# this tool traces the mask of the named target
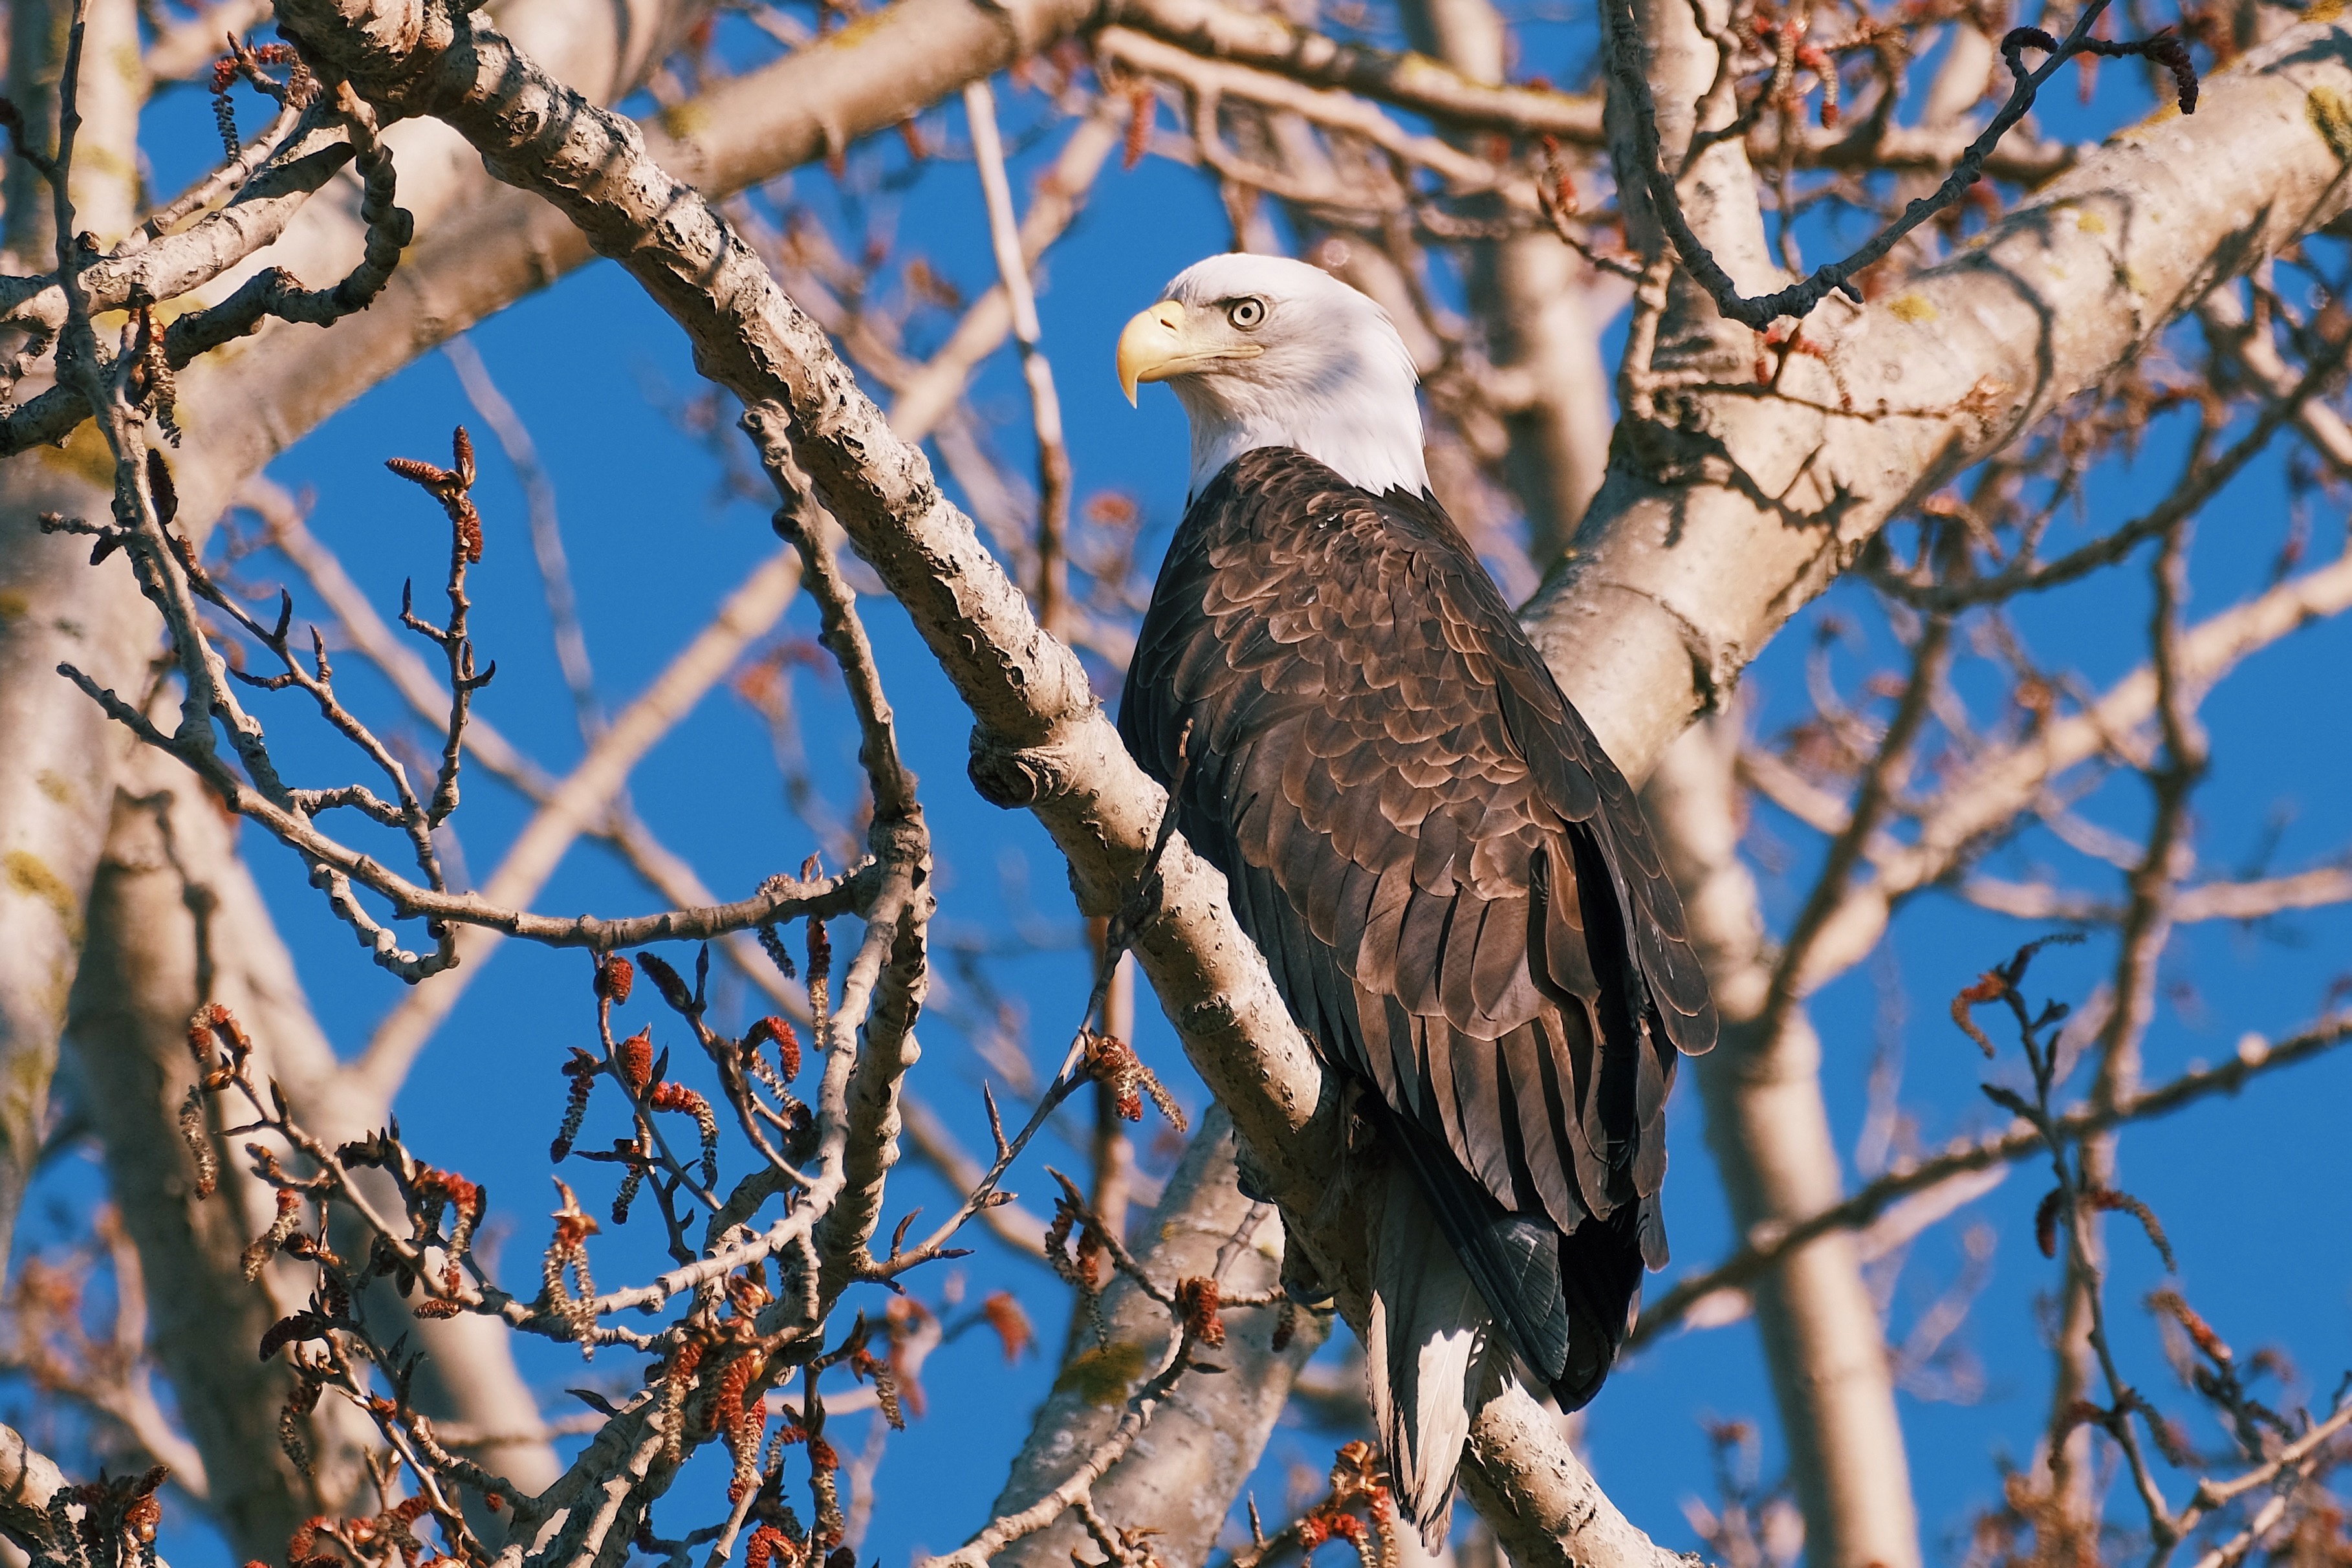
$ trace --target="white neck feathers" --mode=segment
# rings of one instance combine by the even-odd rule
[[[1225,466],[1245,452],[1263,447],[1295,447],[1330,468],[1353,485],[1378,495],[1394,488],[1417,494],[1428,489],[1422,422],[1409,368],[1402,384],[1378,390],[1355,386],[1320,406],[1311,406],[1282,389],[1241,384],[1211,387],[1199,384],[1207,378],[1187,378],[1171,384],[1190,415],[1192,459],[1188,490],[1197,496]]]

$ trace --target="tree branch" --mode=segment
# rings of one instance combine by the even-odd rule
[[[1618,458],[1567,560],[1528,609],[1528,621],[1566,689],[1629,775],[1638,777],[1692,715],[1721,708],[1741,668],[1788,616],[1827,584],[1896,509],[1928,491],[2132,355],[2210,289],[2335,217],[2352,197],[2341,160],[2305,110],[2312,93],[2352,94],[2352,38],[2339,22],[2295,26],[2207,83],[2201,113],[2136,127],[2042,190],[1964,253],[1915,278],[1891,300],[1862,309],[1832,303],[1803,330],[1822,355],[1791,355],[1776,388],[1708,381],[1670,389],[1670,415],[1621,426]]]

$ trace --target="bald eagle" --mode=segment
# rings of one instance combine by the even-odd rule
[[[1263,952],[1289,1010],[1326,1060],[1353,1079],[1389,1157],[1366,1348],[1370,1399],[1398,1500],[1436,1550],[1444,1540],[1469,1415],[1519,1359],[1566,1409],[1594,1397],[1633,1322],[1643,1268],[1663,1266],[1664,1110],[1678,1056],[1711,1047],[1717,1021],[1676,900],[1630,786],[1594,739],[1427,483],[1413,362],[1376,303],[1312,266],[1234,253],[1190,267],[1119,337],[1117,370],[1131,402],[1140,382],[1166,381],[1191,419],[1191,499],[1159,578],[1127,678],[1118,728],[1139,763],[1175,793],[1180,831],[1226,876],[1236,920]]]

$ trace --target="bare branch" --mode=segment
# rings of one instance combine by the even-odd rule
[[[1068,595],[1066,545],[1069,524],[1070,462],[1064,436],[1060,404],[1050,363],[1043,351],[1041,329],[1006,174],[992,92],[983,79],[967,85],[963,97],[982,184],[1000,287],[1004,289],[1030,398],[1037,453],[1038,495],[1037,539],[1038,577],[1034,590],[1039,621],[1050,633],[1058,626],[1060,607]]]
[[[1899,1200],[1931,1189],[1956,1176],[2028,1158],[2047,1150],[2041,1131],[2020,1122],[2001,1132],[1956,1141],[1928,1159],[1898,1166],[1836,1205],[1748,1239],[1740,1248],[1713,1268],[1682,1279],[1644,1308],[1643,1319],[1629,1343],[1639,1344],[1670,1326],[1695,1302],[1717,1290],[1744,1285],[1796,1247],[1832,1230],[1859,1228],[1890,1209]],[[2275,1044],[2250,1035],[2231,1061],[2187,1073],[2152,1090],[2137,1091],[2110,1106],[2087,1105],[2063,1114],[2053,1122],[2059,1135],[2070,1142],[2124,1124],[2160,1117],[2217,1094],[2233,1094],[2250,1079],[2328,1053],[2352,1037],[2352,1016],[2337,1016]]]

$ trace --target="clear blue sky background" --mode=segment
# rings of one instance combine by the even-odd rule
[[[607,703],[624,703],[773,544],[763,509],[719,500],[717,465],[661,406],[699,390],[681,338],[616,268],[598,264],[481,327],[474,342],[530,427],[554,479],[590,642]],[[2334,1058],[2129,1135],[2123,1175],[2170,1228],[2189,1297],[2241,1348],[2284,1346],[2304,1372],[2294,1397],[2322,1401],[2352,1360],[2352,1162],[2344,1135],[2352,1063]],[[1146,562],[1157,564],[1183,491],[1183,425],[1172,398],[1153,391],[1131,412],[1112,384],[1109,352],[1118,326],[1184,264],[1227,243],[1214,193],[1192,171],[1154,163],[1105,174],[1085,218],[1048,262],[1041,309],[1068,421],[1079,493],[1129,491],[1147,508]],[[420,1063],[399,1110],[413,1149],[489,1184],[509,1285],[529,1292],[551,1202],[544,1150],[561,1112],[560,1062],[592,1029],[582,957],[505,946]],[[940,852],[941,933],[1005,949],[1033,917],[1058,938],[1051,951],[1000,953],[990,973],[1024,1008],[1034,1055],[1049,1068],[1084,1002],[1088,976],[1057,856],[1031,819],[979,802],[963,778],[968,718],[894,605],[866,605]],[[1959,1226],[1981,1220],[2000,1237],[1991,1277],[1958,1341],[1983,1369],[1983,1395],[1969,1405],[1904,1399],[1904,1417],[1930,1560],[1960,1558],[1973,1512],[1998,1496],[1998,1462],[2028,1458],[2044,1417],[2050,1367],[2035,1306],[2056,1275],[2032,1248],[2031,1214],[2047,1182],[2028,1167],[1916,1247],[1895,1293],[1890,1332],[1899,1339],[1960,1268]],[[2352,634],[2341,623],[2312,629],[2242,669],[2207,704],[2217,763],[2197,807],[2204,874],[2223,875],[2255,849],[2275,811],[2291,811],[2271,866],[2296,869],[2343,854],[2348,831],[2342,685]],[[1976,1088],[1985,1065],[1945,1016],[1952,993],[2037,931],[1937,898],[1898,922],[1885,963],[1847,976],[1815,1000],[1832,1115],[1843,1147],[1860,1130],[1868,1063],[1882,1044],[1903,1055],[1903,1102],[1929,1146],[1998,1121]],[[1588,1426],[1592,1466],[1625,1512],[1669,1545],[1695,1546],[1680,1504],[1713,1493],[1703,1418],[1751,1417],[1764,1426],[1764,1479],[1782,1465],[1752,1323],[1671,1335],[1618,1373]],[[452,423],[475,422],[447,363],[433,355],[333,418],[272,470],[318,498],[313,525],[386,612],[406,574],[433,582],[445,548],[439,513],[381,467],[394,454],[442,458]],[[960,1542],[981,1521],[1050,1375],[1050,1355],[1007,1371],[989,1337],[975,1334],[931,1359],[929,1414],[891,1444],[862,1559],[890,1568]],[[813,847],[782,803],[761,724],[722,689],[662,743],[632,782],[637,807],[723,896],[740,896]],[[2189,1005],[2168,1005],[2147,1046],[2151,1079],[2229,1054],[2242,1031],[2290,1032],[2352,963],[2352,922],[2339,910],[2184,934],[2165,966]],[[581,751],[551,652],[514,476],[485,438],[480,500],[489,549],[475,577],[478,646],[500,668],[478,710],[553,770]],[[249,831],[245,841],[331,1036],[349,1051],[396,998],[274,844]],[[946,159],[875,186],[863,209],[874,230],[976,295],[992,276],[971,164]],[[2101,687],[2142,658],[2146,575],[2140,567],[2020,608],[2016,623],[2041,659]],[[2244,476],[2200,523],[2194,616],[2259,590],[2287,517],[2281,466],[2272,459]],[[1802,658],[1826,615],[1862,629],[1831,660],[1848,694],[1890,651],[1880,619],[1856,592],[1840,587],[1780,635],[1747,678],[1764,728],[1806,712]],[[1720,1257],[1730,1240],[1687,1073],[1674,1115],[1669,1212],[1678,1273]],[[2137,1302],[2161,1274],[2145,1245],[2119,1232],[2113,1301],[2130,1373],[2171,1411],[2189,1412]],[[2086,516],[2059,523],[2063,542],[2129,515],[2167,486],[2179,458],[2179,427],[2159,426],[2134,464],[2102,470]],[[977,1062],[963,1038],[934,1020],[916,1082],[974,1148],[985,1145]],[[843,805],[852,798],[856,742],[834,681],[803,670],[795,681],[813,763]],[[1045,1272],[986,1244],[961,1268],[970,1300],[1003,1287],[1025,1301],[1048,1348],[1061,1341],[1067,1293]],[[636,911],[652,900],[602,851],[579,847],[537,902],[545,910]],[[157,109],[149,145],[159,185],[173,188],[215,148],[206,102],[184,92]],[[278,754],[304,783],[339,782],[356,771],[293,700],[262,701]],[[517,797],[478,776],[457,821],[474,876],[484,877],[527,814]],[[1779,868],[1761,872],[1774,928],[1785,930],[1819,850],[1809,831],[1759,810]],[[100,1189],[92,1164],[70,1158],[44,1180],[22,1244],[68,1232]],[[1294,1464],[1320,1474],[1337,1437],[1286,1424],[1255,1489],[1270,1515],[1283,1510]],[[723,1513],[724,1459],[706,1459],[657,1508],[657,1528],[678,1535]],[[982,375],[978,401],[1005,450],[1025,464],[1026,403],[1009,354]],[[2050,106],[2063,133],[2095,137],[2139,113],[2138,86],[2111,67],[2093,103]],[[2079,1000],[2108,972],[2113,944],[2097,936],[2036,966],[2033,990]],[[600,1282],[639,1278],[657,1266],[652,1218],[595,1244]],[[1579,26],[1532,27],[1521,69],[1562,81],[1580,74]],[[2011,876],[2044,865],[2108,891],[2119,879],[2032,836],[1991,866]],[[523,1364],[555,1414],[583,1373],[573,1349],[525,1342]],[[1141,1044],[1195,1110],[1204,1100],[1147,994]],[[389,731],[408,722],[380,681],[347,658],[342,687]],[[2146,791],[2127,779],[2105,788],[2093,809],[2126,833],[2146,819]],[[892,1182],[891,1213],[953,1200],[912,1161]],[[223,1560],[175,1509],[164,1546],[186,1568]],[[1043,1207],[1056,1149],[1032,1155],[1011,1184]],[[905,151],[889,137],[853,157],[853,167],[903,172]],[[1034,142],[1014,169],[1021,198],[1063,132]],[[2344,516],[2319,503],[2312,556],[2332,555]],[[565,1173],[600,1210],[611,1182],[574,1163]],[[821,170],[796,175],[795,192],[829,214]]]

